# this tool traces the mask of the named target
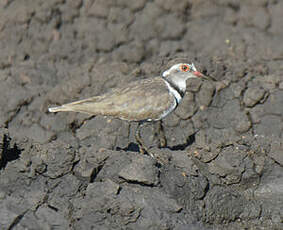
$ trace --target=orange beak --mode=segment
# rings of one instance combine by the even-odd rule
[[[194,71],[193,73],[196,77],[201,78],[205,76],[200,72],[198,71]]]

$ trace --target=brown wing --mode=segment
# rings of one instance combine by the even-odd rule
[[[101,96],[91,98],[79,101],[64,105],[65,110],[81,112],[97,115],[103,115],[117,117],[121,119],[138,121],[141,120],[159,120],[161,115],[174,109],[176,104],[174,96],[168,93],[168,87],[162,78],[158,77],[151,79],[146,79],[130,83],[123,87],[117,88]]]

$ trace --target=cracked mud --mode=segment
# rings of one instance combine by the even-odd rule
[[[282,1],[255,0],[247,1],[184,1],[154,0],[118,1],[88,0],[84,1],[42,0],[0,1],[0,219],[0,229],[222,229],[283,229],[283,60]],[[130,123],[107,117],[92,117],[75,113],[49,114],[46,109],[51,105],[60,104],[104,93],[110,88],[144,77],[156,76],[173,63],[181,60],[194,63],[199,70],[214,77],[216,82],[201,82],[197,79],[188,82],[188,89],[185,97],[178,109],[164,120],[164,130],[167,141],[167,148],[157,148],[158,134],[155,126],[148,126],[142,130],[142,135],[160,163],[149,157],[138,153],[134,138],[135,123]]]

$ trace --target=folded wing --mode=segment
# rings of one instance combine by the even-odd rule
[[[136,121],[145,120],[159,120],[176,108],[176,101],[173,95],[168,93],[168,88],[163,79],[161,78],[154,78],[152,79],[146,79],[133,82],[123,87],[117,88],[103,95],[82,100],[49,109],[50,112],[66,111],[70,111],[86,113],[94,115],[103,115],[117,117],[124,120],[132,120]]]

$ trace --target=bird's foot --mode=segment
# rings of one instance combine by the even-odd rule
[[[163,132],[163,135],[160,135],[159,140],[159,147],[162,148],[166,147],[167,145],[167,141],[165,136]]]
[[[149,148],[146,147],[144,143],[140,144],[142,143],[139,143],[139,150],[141,154],[147,154],[153,158],[156,158],[154,156],[149,149]]]

